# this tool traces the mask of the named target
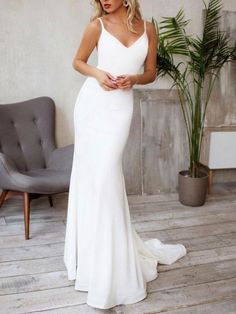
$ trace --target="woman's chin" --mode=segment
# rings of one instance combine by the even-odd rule
[[[103,10],[107,13],[111,13],[115,10],[111,8],[108,8]]]

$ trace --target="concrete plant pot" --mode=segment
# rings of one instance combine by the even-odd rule
[[[200,171],[200,176],[196,178],[189,176],[189,171],[187,170],[183,170],[185,171],[180,171],[178,177],[178,186],[179,200],[183,205],[192,206],[201,206],[205,203],[206,199],[207,192],[208,186],[208,173],[204,171]]]

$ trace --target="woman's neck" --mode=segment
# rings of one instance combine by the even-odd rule
[[[121,24],[119,23],[126,23],[127,19],[127,9],[123,6],[121,7],[114,12],[109,14],[109,19],[110,17],[111,22],[117,23]]]

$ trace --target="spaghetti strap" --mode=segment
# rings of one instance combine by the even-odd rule
[[[147,23],[144,19],[144,31],[146,34],[146,23]]]
[[[102,20],[101,17],[98,17],[99,20],[101,25],[102,29],[104,29],[104,25]]]

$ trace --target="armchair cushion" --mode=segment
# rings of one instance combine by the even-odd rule
[[[67,163],[63,163],[63,165],[66,165],[65,169],[50,168],[35,169],[28,171],[18,171],[11,160],[4,154],[0,153],[0,186],[5,190],[26,191],[30,193],[51,194],[64,192],[68,191],[70,180],[70,175],[71,171],[68,169],[70,166],[71,160],[67,159]],[[70,145],[72,150],[73,146],[74,145]],[[58,162],[57,166],[59,166],[59,158]]]
[[[46,169],[36,169],[25,172],[20,174],[15,178],[18,182],[17,181],[18,191],[19,187],[24,191],[31,193],[50,194],[66,192],[68,191],[70,180],[70,171],[66,170]]]

